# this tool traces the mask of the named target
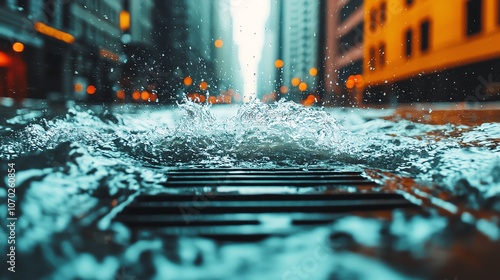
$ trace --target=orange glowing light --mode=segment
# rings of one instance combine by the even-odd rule
[[[279,59],[277,59],[274,64],[276,68],[281,68],[285,65],[284,64],[283,60]]]
[[[214,96],[210,96],[208,100],[209,104],[213,104],[217,103],[217,98]]]
[[[86,90],[89,95],[91,95],[95,94],[97,89],[96,88],[95,86],[91,85],[90,84],[87,88],[87,90]]]
[[[74,91],[78,93],[83,91],[83,85],[80,83],[76,83],[74,86]]]
[[[21,53],[19,52],[23,52],[25,47],[23,43],[19,42],[15,42],[12,46],[12,49],[16,52]]]
[[[296,87],[297,86],[300,84],[300,79],[296,77],[295,79],[294,77],[291,81],[292,86]]]
[[[354,78],[355,86],[359,88],[362,87],[364,82],[363,77],[362,75],[358,74],[359,75],[355,75]]]
[[[2,52],[0,52],[0,66],[5,66],[9,65],[11,61],[10,60],[9,56],[6,54]]]
[[[302,81],[299,85],[299,90],[303,92],[307,90],[308,86],[307,83],[303,82]]]
[[[201,102],[201,98],[200,97],[201,95],[197,93],[191,93],[187,95],[187,96],[190,101],[197,102]]]
[[[66,43],[70,44],[74,43],[75,39],[74,36],[68,33],[64,32],[52,27],[40,22],[36,22],[34,25],[34,29],[39,32],[46,35],[62,41]]]
[[[141,95],[141,99],[144,101],[147,101],[148,100],[150,95],[149,92],[145,91],[142,91]]]
[[[116,94],[116,95],[118,99],[123,99],[121,100],[125,99],[125,92],[122,90],[118,90]]]
[[[350,75],[352,76],[349,76],[347,80],[345,86],[346,84],[346,88],[350,89],[354,88],[355,84],[355,80],[354,76]]]
[[[203,95],[199,95],[199,100],[201,103],[205,103],[206,99],[207,98]]]
[[[191,86],[193,82],[192,78],[188,76],[186,78],[185,76],[183,83],[187,86]]]
[[[280,87],[280,93],[283,94],[287,94],[289,92],[289,88],[286,86],[284,85]]]
[[[138,100],[141,96],[141,93],[138,91],[134,91],[132,95],[132,97],[134,100]]]
[[[127,11],[121,11],[120,14],[120,29],[123,31],[125,31],[129,29],[130,27],[130,13]]]
[[[311,94],[304,100],[303,100],[302,104],[305,106],[312,106],[317,100],[316,101],[316,96],[315,96],[312,94]]]
[[[204,81],[202,81],[199,86],[201,90],[207,90],[208,88],[208,83]]]
[[[157,100],[158,96],[157,94],[153,93],[152,92],[149,96],[149,99],[151,102],[155,102]]]
[[[317,69],[313,67],[314,68],[310,68],[309,73],[310,75],[314,77],[318,74],[318,70]]]
[[[224,44],[223,40],[219,39],[217,39],[214,43],[215,47],[218,48],[222,48]]]

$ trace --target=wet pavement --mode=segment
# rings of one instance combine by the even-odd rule
[[[351,279],[496,279],[500,232],[500,139],[499,110],[492,108],[465,111],[463,107],[440,108],[424,105],[395,109],[374,109],[306,108],[286,101],[273,105],[254,103],[230,106],[206,106],[190,103],[169,107],[134,106],[128,105],[107,107],[79,105],[53,107],[37,102],[17,107],[3,103],[0,115],[0,164],[16,163],[16,198],[19,218],[16,229],[18,270],[14,279]],[[298,194],[319,195],[373,193],[396,193],[419,207],[387,209],[372,211],[342,211],[331,216],[325,222],[279,235],[269,235],[249,241],[219,239],[212,236],[173,234],[150,230],[141,236],[125,223],[113,221],[139,196],[158,194],[202,198],[212,204],[228,195]],[[195,168],[288,169],[310,172],[319,169],[358,173],[378,184],[304,187],[296,188],[292,182],[278,187],[239,187],[195,185],[181,188],[168,187],[168,182],[174,178],[174,170]],[[2,216],[7,216],[7,191],[2,189]],[[270,224],[278,225],[283,219],[272,216]],[[194,217],[210,214],[199,208]],[[8,233],[4,227],[0,233],[5,241]],[[5,242],[1,250],[8,251]]]

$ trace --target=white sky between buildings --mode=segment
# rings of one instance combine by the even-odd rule
[[[243,92],[246,102],[251,98],[255,98],[257,87],[257,80],[258,76],[257,72],[263,46],[265,33],[265,24],[270,12],[270,0],[231,0],[231,14],[233,19],[234,33],[234,39],[239,48],[239,58],[242,69],[242,73],[244,84]]]

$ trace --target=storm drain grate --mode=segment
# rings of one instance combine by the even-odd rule
[[[291,233],[303,228],[331,222],[345,213],[352,212],[384,211],[415,206],[399,194],[353,191],[355,192],[338,192],[337,189],[346,187],[355,188],[370,185],[376,187],[375,183],[361,176],[360,172],[342,172],[320,169],[301,170],[297,169],[196,169],[170,171],[165,186],[171,192],[152,194],[145,193],[139,196],[114,219],[125,224],[135,231],[144,233],[156,231],[166,235],[240,236],[238,237],[262,236]],[[286,192],[269,193],[261,190],[273,189],[288,188]],[[178,190],[182,187],[182,192],[173,195],[171,190]],[[244,195],[237,190],[247,190]]]

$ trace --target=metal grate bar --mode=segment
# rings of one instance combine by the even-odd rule
[[[416,207],[399,194],[358,192],[352,193],[337,193],[339,185],[348,185],[354,188],[369,185],[377,186],[375,183],[361,176],[360,172],[341,172],[323,169],[302,170],[298,169],[225,169],[172,170],[168,174],[168,179],[164,186],[173,190],[179,186],[192,194],[141,194],[114,219],[127,225],[135,231],[146,232],[153,230],[161,234],[170,235],[239,236],[261,236],[291,233],[301,228],[327,223],[348,212],[389,211],[396,208]],[[324,186],[328,188],[305,194],[296,193],[252,194],[237,194],[220,192],[217,188],[226,186],[260,190],[264,187],[309,187]],[[195,187],[208,187],[212,187],[210,193],[196,194]]]

